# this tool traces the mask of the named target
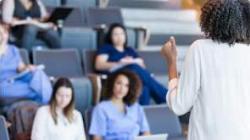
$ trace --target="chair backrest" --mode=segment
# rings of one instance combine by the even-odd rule
[[[167,66],[166,62],[165,62],[163,57],[160,53],[160,51],[145,51],[139,50],[141,51],[138,51],[139,56],[144,60],[146,67],[148,71],[154,74],[166,74],[167,70]]]
[[[77,110],[81,112],[81,113],[83,116],[85,112],[88,108],[92,107],[92,86],[91,82],[88,78],[84,77],[80,77],[82,78],[70,78],[71,82],[72,82],[75,94],[75,106]]]
[[[87,11],[87,20],[88,26],[93,27],[97,27],[101,25],[109,25],[113,23],[119,23],[123,24],[123,20],[121,12],[122,11],[118,8],[89,8]]]
[[[61,42],[62,40],[62,47],[65,48],[77,48],[80,52],[83,49],[95,49],[97,45],[96,46],[96,41],[97,35],[95,31],[91,29],[88,28],[66,27],[64,29],[63,27]]]
[[[130,8],[141,8],[158,9],[180,9],[181,7],[181,0],[109,0],[108,7],[113,7]],[[104,1],[106,0],[102,0]]]
[[[47,7],[47,6],[52,7],[57,7],[61,5],[61,1],[59,0],[42,0],[43,4]]]
[[[74,7],[74,9],[66,19],[64,22],[64,26],[67,27],[83,27],[87,25],[86,16],[85,17],[85,12],[78,7]]]
[[[91,122],[92,114],[94,107],[90,108],[89,108],[85,111],[84,116],[85,126],[85,130],[86,134],[89,134],[89,130],[90,128]],[[87,136],[87,140],[90,140],[91,138],[91,136],[89,135]]]
[[[94,64],[95,66],[95,61],[96,51],[94,50],[83,50],[82,53],[82,61],[84,65],[84,68],[85,74],[95,73],[95,69]]]
[[[152,35],[151,35],[149,40],[148,43],[149,46],[160,45],[164,44],[166,41],[166,39],[171,38],[169,37],[174,36],[176,40],[177,44],[178,43],[177,45],[188,45],[188,46],[192,44],[194,41],[202,38],[202,35],[198,35],[197,33],[197,35],[187,34],[178,34],[180,35],[176,34],[177,35],[169,34],[154,34]]]
[[[72,6],[81,8],[85,9],[91,7],[95,7],[96,5],[96,0],[62,0],[67,2],[64,3],[68,6]]]
[[[156,105],[154,106],[145,106],[144,109],[147,119],[149,123],[150,129],[152,134],[157,134],[166,133],[170,136],[169,137],[183,136],[180,122],[177,116],[165,105]]]
[[[25,49],[19,49],[20,53],[22,59],[25,64],[30,64],[30,61],[28,51]]]
[[[4,117],[2,116],[0,116],[0,139],[3,140],[9,140],[9,136],[8,131],[6,127],[6,122]]]
[[[81,62],[80,55],[76,49],[69,49],[51,50],[47,49],[45,50],[33,50],[33,58],[34,64],[44,64],[45,66],[45,71],[49,76],[60,77],[62,76],[67,77],[81,77],[83,76],[83,72]]]

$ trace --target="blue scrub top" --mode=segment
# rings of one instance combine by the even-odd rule
[[[146,118],[143,108],[137,103],[134,104],[130,106],[126,106],[126,113],[124,113],[120,112],[116,106],[111,102],[113,101],[107,100],[109,101],[104,101],[97,105],[94,109],[92,115],[91,124],[89,132],[90,135],[95,135],[100,136],[105,140],[132,140],[141,133],[148,131],[150,131],[147,119]]]

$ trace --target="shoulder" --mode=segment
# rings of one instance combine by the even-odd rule
[[[130,109],[137,110],[141,110],[142,108],[142,106],[138,103],[137,102],[129,106]]]
[[[105,110],[109,108],[110,108],[110,101],[103,101],[99,103],[99,104],[94,108],[100,110]]]
[[[74,117],[79,118],[81,117],[81,114],[78,110],[74,109],[73,112]]]
[[[102,50],[104,49],[108,50],[112,50],[114,48],[113,45],[109,44],[106,44],[102,46],[98,48]]]
[[[110,113],[112,104],[111,103],[108,99],[107,101],[103,101],[101,102],[97,105],[95,107],[93,111],[97,113],[106,114],[106,115]]]
[[[8,50],[9,50],[13,53],[19,53],[19,49],[15,46],[10,44],[7,44]]]
[[[49,114],[50,112],[50,107],[47,105],[43,106],[42,106],[38,108],[37,113],[38,114]]]
[[[196,48],[199,47],[199,48],[203,46],[210,46],[215,44],[219,44],[218,43],[210,39],[200,39],[195,41],[194,41],[191,46],[192,48]]]
[[[114,47],[113,46],[109,44],[106,44],[98,48],[97,53],[97,54],[108,53],[113,52],[114,51]]]

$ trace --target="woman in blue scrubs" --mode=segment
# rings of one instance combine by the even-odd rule
[[[93,140],[133,140],[135,136],[142,135],[150,135],[150,131],[147,119],[146,120],[145,114],[143,109],[137,102],[138,97],[140,93],[141,83],[138,77],[134,73],[127,71],[118,71],[108,77],[108,81],[104,92],[105,96],[105,100],[98,104],[94,109],[92,115],[91,124],[89,132],[93,137]]]
[[[52,89],[51,84],[48,78],[44,72],[40,69],[37,69],[37,67],[33,65],[25,65],[23,62],[18,49],[14,46],[10,45],[7,44],[8,36],[9,34],[7,28],[2,24],[0,24],[0,106],[4,106],[14,102],[15,101],[24,99],[28,99],[37,101],[41,103],[46,103],[49,101],[51,94]],[[20,72],[24,72],[25,71],[31,71],[29,72],[28,72],[24,75],[23,76],[16,79],[13,77],[16,77]]]

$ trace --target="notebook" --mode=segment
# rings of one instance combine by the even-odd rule
[[[168,136],[168,134],[154,134],[156,135],[143,136],[139,136],[134,139],[135,140],[167,140]]]

